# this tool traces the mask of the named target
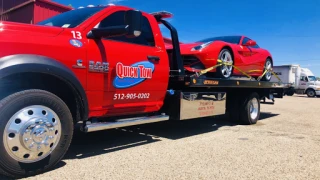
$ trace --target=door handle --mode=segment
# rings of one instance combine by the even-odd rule
[[[148,60],[159,61],[161,59],[157,56],[147,56]]]

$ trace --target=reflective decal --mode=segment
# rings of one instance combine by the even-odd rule
[[[120,62],[116,64],[116,77],[113,82],[114,87],[119,88],[128,88],[136,85],[142,82],[147,79],[151,79],[154,71],[155,69],[154,64],[153,64],[148,61],[143,61],[130,65],[132,66],[128,66],[124,65]]]
[[[70,42],[71,45],[75,47],[78,47],[79,48],[83,46],[82,42],[78,40],[74,39],[71,39]]]

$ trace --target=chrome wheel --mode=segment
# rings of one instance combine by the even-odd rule
[[[32,163],[43,159],[49,155],[56,147],[60,139],[61,133],[61,125],[60,120],[58,116],[54,111],[47,107],[38,105],[30,106],[22,109],[13,115],[9,120],[5,128],[3,136],[3,140],[5,149],[10,156],[14,159],[20,162],[28,163]]]
[[[226,78],[230,77],[232,73],[233,66],[231,65],[222,65],[221,68],[221,74]],[[229,51],[224,51],[222,55],[221,54],[221,59],[224,63],[233,64],[233,60],[231,55]]]
[[[272,64],[270,60],[267,60],[265,66],[265,70],[269,70],[272,68]],[[272,75],[273,74],[269,71],[267,73],[266,71],[265,78],[268,80],[270,80]]]
[[[250,115],[251,119],[255,119],[258,115],[259,108],[258,101],[256,98],[253,98],[250,102],[249,106],[250,108],[249,107]]]

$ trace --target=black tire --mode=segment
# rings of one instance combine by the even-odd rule
[[[308,97],[315,97],[316,95],[316,93],[314,89],[307,89],[306,93]]]
[[[270,81],[272,77],[272,73],[271,72],[270,76],[267,77],[266,75],[267,75],[266,73],[261,79],[261,81]],[[273,68],[273,64],[271,59],[269,58],[267,58],[265,62],[265,65],[264,66],[266,67],[268,63],[271,63],[271,67]],[[266,69],[265,67],[263,70],[263,73]]]
[[[233,74],[233,68],[231,65],[231,71],[230,75],[224,75],[222,71],[224,66],[223,64],[222,66],[218,66],[216,69],[216,75],[218,78],[229,79]],[[231,59],[232,60],[232,64],[234,64],[234,60],[232,56],[232,52],[231,54],[230,50],[226,49],[222,49],[218,57],[218,59],[223,60],[224,57],[227,53],[229,57],[229,54]]]
[[[286,92],[286,95],[291,96],[293,96],[294,95],[294,91],[292,90],[290,90]]]
[[[255,93],[252,93],[248,96],[242,99],[242,102],[240,106],[240,122],[243,124],[247,125],[256,124],[260,116],[260,98],[258,94],[254,92]],[[250,107],[252,104],[252,102],[255,102],[256,106],[256,113],[251,114],[250,109],[251,111]]]
[[[25,91],[18,92],[8,96],[0,101],[0,155],[0,173],[15,178],[21,178],[40,174],[53,168],[63,157],[67,151],[71,142],[73,134],[73,119],[70,111],[67,105],[57,96],[49,92],[41,90],[23,90]],[[12,124],[18,121],[9,121],[17,112],[29,106],[33,106],[35,115],[41,111],[45,114],[43,116],[49,117],[50,114],[42,110],[39,105],[47,110],[52,110],[54,116],[50,116],[50,118],[44,118],[41,120],[49,119],[45,123],[34,120],[39,118],[31,118],[33,113],[29,114],[25,113],[18,124],[22,133],[18,133],[12,138],[24,138],[24,134],[30,135],[30,141],[38,146],[46,147],[40,150],[41,151],[46,148],[55,148],[52,152],[48,151],[48,156],[43,156],[44,158],[38,161],[32,162],[24,162],[14,159],[12,153],[8,141],[4,138],[10,138],[10,130],[6,131],[6,126],[9,122]],[[58,140],[54,143],[49,141],[50,145],[46,144],[36,144],[35,142],[38,137],[42,142],[43,138]],[[18,151],[23,152],[26,148],[24,141],[18,141],[21,143],[15,142],[21,147]],[[32,127],[24,123],[26,122],[31,123],[32,120],[36,126]],[[49,120],[54,126],[49,126]],[[26,158],[32,158],[32,151],[30,151],[31,156]],[[24,131],[28,126],[29,130]],[[27,108],[26,112],[31,112]],[[41,124],[44,128],[40,129]],[[58,133],[57,129],[62,130]],[[40,131],[46,128],[46,131]],[[58,117],[58,121],[54,119]]]

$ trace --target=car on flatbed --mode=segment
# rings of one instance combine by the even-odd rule
[[[30,176],[46,172],[54,167],[63,157],[69,148],[73,135],[75,124],[82,123],[81,129],[84,133],[135,125],[170,120],[182,120],[219,115],[229,115],[232,120],[246,124],[255,124],[259,118],[260,110],[260,100],[266,97],[273,100],[275,97],[282,98],[284,88],[283,84],[276,82],[266,82],[254,80],[244,80],[212,78],[205,78],[186,74],[181,54],[177,30],[164,19],[173,16],[167,12],[146,13],[123,6],[99,6],[72,10],[58,15],[43,21],[35,25],[7,22],[0,22],[0,96],[0,172],[5,175],[17,178]],[[173,48],[168,52],[158,24],[163,24],[170,30]],[[202,98],[195,98],[194,94],[204,94]],[[190,116],[186,116],[186,112],[195,112]]]

